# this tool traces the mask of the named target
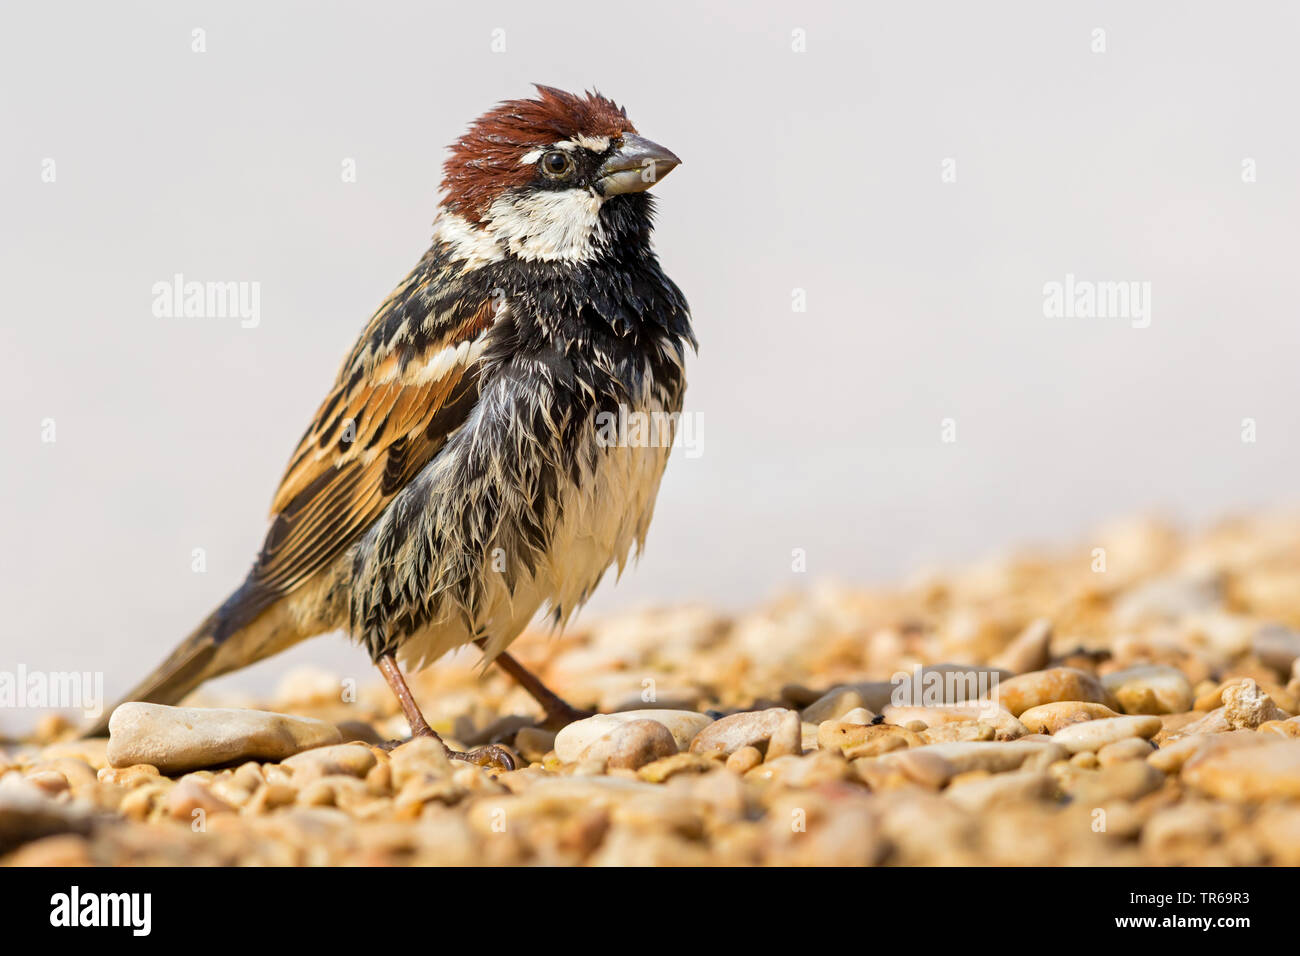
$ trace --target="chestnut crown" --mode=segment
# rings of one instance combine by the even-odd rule
[[[576,94],[537,84],[537,98],[507,100],[479,118],[453,145],[444,166],[444,206],[475,223],[482,223],[494,201],[506,194],[581,189],[602,199],[620,193],[644,190],[681,162],[670,151],[639,137],[625,110],[596,91]]]

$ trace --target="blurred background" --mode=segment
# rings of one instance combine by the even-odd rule
[[[702,349],[689,366],[688,409],[703,421],[701,456],[673,455],[644,558],[615,588],[611,577],[585,614],[692,600],[736,608],[823,578],[877,584],[1029,544],[1077,543],[1109,518],[1155,511],[1187,524],[1297,501],[1296,234],[1300,228],[1299,9],[1284,3],[746,3],[697,4],[53,3],[6,8],[0,33],[0,264],[7,314],[0,326],[0,563],[0,668],[103,671],[108,696],[125,690],[240,581],[262,540],[268,503],[288,457],[360,327],[426,248],[446,144],[498,100],[530,94],[532,81],[573,89],[595,86],[625,105],[641,132],[683,156],[684,166],[661,185],[657,250],[692,304]],[[260,321],[155,317],[153,285],[181,273],[187,280],[260,283]],[[1043,286],[1066,278],[1151,284],[1148,327],[1127,318],[1047,318]],[[341,638],[323,638],[226,680],[257,689],[306,660],[362,673],[364,656]]]

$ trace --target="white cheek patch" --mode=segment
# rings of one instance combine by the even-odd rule
[[[502,260],[506,256],[496,239],[485,230],[476,227],[458,214],[443,211],[436,217],[432,234],[433,241],[449,245],[453,258],[465,260],[464,270],[471,270],[486,264]]]
[[[604,248],[606,239],[599,215],[603,199],[584,188],[526,194],[508,194],[491,203],[485,222],[485,231],[517,257],[526,260],[555,261],[583,261],[591,258]]]

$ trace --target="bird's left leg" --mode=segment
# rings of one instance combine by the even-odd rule
[[[577,720],[593,716],[594,712],[575,708],[548,688],[541,680],[507,652],[501,651],[494,660],[498,665],[532,696],[545,712],[545,717],[540,726],[549,730],[558,730]],[[486,638],[477,638],[474,642],[481,650],[486,649]]]
[[[469,762],[484,767],[493,767],[506,771],[515,770],[514,760],[507,751],[495,745],[490,745],[466,752],[452,751],[427,723],[414,699],[393,655],[387,654],[380,658],[377,664],[394,694],[397,698],[411,730],[412,737],[431,737],[441,743],[450,758]]]

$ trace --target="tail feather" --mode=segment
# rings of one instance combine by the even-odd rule
[[[92,725],[83,730],[84,737],[100,737],[107,735],[109,719],[118,705],[132,701],[165,704],[176,704],[206,681],[226,673],[243,668],[283,650],[307,636],[292,625],[281,604],[251,607],[241,589],[210,615],[152,672]]]

